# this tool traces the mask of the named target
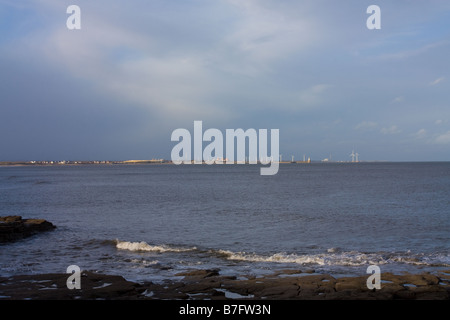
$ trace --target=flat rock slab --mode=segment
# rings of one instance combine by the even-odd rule
[[[85,300],[138,299],[142,294],[137,289],[139,285],[126,280],[121,276],[97,274],[92,272],[82,272],[80,276],[80,289],[69,289],[66,283],[71,274],[55,274],[23,275],[0,278],[0,300]]]
[[[189,300],[305,300],[450,300],[450,280],[446,277],[450,271],[442,271],[443,276],[437,276],[426,273],[414,275],[396,275],[388,273],[381,275],[382,282],[380,290],[369,290],[366,285],[366,277],[354,277],[336,278],[327,274],[310,274],[299,276],[297,271],[293,276],[273,278],[273,276],[245,279],[228,276],[220,275],[219,270],[196,270],[183,273],[185,277],[180,280],[168,280],[161,283],[136,283],[128,281],[121,276],[100,274],[86,271],[81,272],[80,289],[69,289],[66,283],[71,274],[57,274],[23,275],[0,278],[0,300],[120,300],[144,300],[148,299]]]

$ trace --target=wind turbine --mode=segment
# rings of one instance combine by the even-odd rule
[[[352,158],[352,162],[355,162],[355,156],[357,156],[357,153],[356,155],[353,149],[352,152],[350,155]]]

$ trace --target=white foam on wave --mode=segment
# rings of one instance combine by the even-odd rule
[[[167,252],[184,252],[189,251],[196,250],[196,247],[186,248],[176,247],[165,245],[151,245],[143,241],[139,242],[135,242],[123,241],[116,240],[116,248],[118,249],[132,251],[137,251],[158,252],[162,253]]]
[[[345,251],[339,248],[331,248],[322,253],[307,254],[289,253],[281,252],[267,255],[263,254],[243,252],[235,252],[228,250],[221,249],[215,250],[208,250],[209,253],[218,255],[228,260],[242,261],[260,263],[280,263],[304,265],[333,266],[342,266],[355,267],[369,265],[404,264],[423,266],[434,265],[448,265],[448,256],[436,256],[432,254],[426,256],[419,254],[412,254],[411,252],[397,253],[378,252],[374,253],[366,253],[355,251]],[[196,249],[198,247],[179,247],[165,244],[161,245],[151,245],[144,241],[138,242],[122,241],[116,240],[116,248],[121,250],[162,253],[179,253],[193,251],[200,253],[205,251]],[[147,263],[150,264],[156,264],[160,262],[155,260]]]
[[[160,263],[158,260],[148,261],[149,260],[136,259],[132,259],[131,262],[140,264],[141,265],[147,266],[156,265]]]
[[[273,262],[286,263],[309,264],[315,264],[324,265],[325,263],[324,259],[320,256],[308,255],[301,255],[281,253],[276,253],[272,255],[268,256],[260,255],[251,253],[239,252],[234,252],[226,250],[218,250],[219,254],[224,255],[227,259],[232,260],[237,260],[253,262]]]
[[[341,252],[338,250],[333,249],[331,250],[327,250],[327,253],[309,254],[298,254],[276,253],[272,255],[264,255],[252,253],[238,252],[234,252],[226,250],[218,250],[217,252],[229,260],[235,260],[253,262],[266,262],[293,263],[303,265],[338,266],[352,266],[354,267],[366,265],[382,265],[394,263],[398,263],[416,265],[431,265],[430,261],[418,258],[409,254],[405,255],[400,254],[370,253],[363,253],[355,251]]]

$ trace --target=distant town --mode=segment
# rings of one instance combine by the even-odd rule
[[[152,159],[150,160],[127,160],[121,161],[99,160],[83,161],[75,160],[60,160],[38,161],[0,161],[0,166],[48,166],[71,165],[122,165],[151,164],[173,164],[172,160],[160,159]],[[349,162],[361,162],[358,160],[353,158],[351,161],[332,161],[328,158],[321,160],[313,160],[304,157],[303,161],[295,161],[293,156],[291,161],[284,161],[280,158],[279,163],[307,163],[305,164],[312,163]],[[248,161],[235,161],[236,164],[241,164],[248,163]],[[227,159],[221,159],[223,163],[227,163]],[[191,163],[197,163],[193,159]],[[207,163],[204,160],[203,163]]]
[[[149,164],[172,163],[171,161],[163,159],[153,159],[151,160],[135,160],[115,161],[103,160],[81,161],[69,161],[65,160],[59,161],[0,161],[0,166],[19,165],[48,165],[46,166],[53,165],[83,165],[106,164],[112,164],[110,165],[119,164]]]

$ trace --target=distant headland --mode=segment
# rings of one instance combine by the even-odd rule
[[[153,159],[149,160],[122,160],[118,161],[108,160],[56,160],[34,161],[0,161],[0,167],[3,166],[51,166],[74,165],[126,165],[149,164],[174,164],[172,160],[162,159]],[[299,164],[322,163],[349,163],[372,162],[389,162],[387,161],[374,160],[372,161],[331,161],[327,159],[321,160],[312,160],[309,158],[302,161],[275,161],[281,164]],[[245,164],[249,163],[247,160],[245,161],[234,161],[235,164]],[[225,158],[222,163],[229,163]],[[192,160],[191,162],[194,164],[200,164]],[[208,164],[203,159],[202,164]]]
[[[0,161],[0,166],[48,166],[69,165],[85,165],[108,164],[112,165],[117,164],[155,164],[168,163],[172,163],[172,161],[163,159],[153,159],[151,160],[131,160],[119,161],[101,160],[79,161],[69,161],[65,160],[61,161]]]

